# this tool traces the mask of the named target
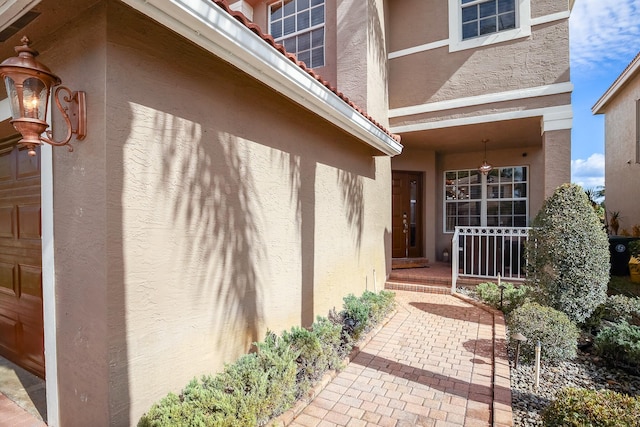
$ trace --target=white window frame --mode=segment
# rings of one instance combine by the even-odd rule
[[[318,68],[326,66],[326,5],[326,0],[322,0],[323,14],[323,21],[321,24],[311,25],[307,28],[301,31],[297,31],[277,38],[273,37],[275,41],[284,45],[284,39],[295,38],[301,35],[308,33],[310,34],[317,29],[323,29],[322,52],[322,65],[314,65],[313,63],[305,64],[311,68]],[[282,8],[284,9],[284,2],[287,0],[278,0],[269,4],[267,10],[267,17],[269,30],[269,34],[273,35],[271,18],[273,5],[282,4]],[[296,52],[287,51],[298,56],[299,53],[296,48]],[[312,58],[311,53],[314,49],[310,49],[310,59]],[[313,8],[310,5],[309,9]],[[318,5],[313,6],[318,8]],[[296,1],[298,0],[291,0]]]
[[[489,202],[494,202],[525,201],[526,206],[525,209],[526,226],[530,223],[529,208],[530,192],[531,186],[530,167],[527,165],[518,165],[516,166],[501,166],[494,169],[495,170],[514,168],[525,168],[526,172],[526,179],[522,181],[513,181],[513,183],[521,183],[526,185],[526,197],[521,197],[489,198],[488,191],[489,185],[488,176],[479,173],[480,183],[466,185],[474,185],[480,187],[480,198],[468,200],[480,203],[480,224],[473,226],[487,227],[488,209]],[[453,172],[470,171],[474,169],[452,169],[443,172],[442,191],[443,189],[442,201],[443,205],[442,216],[442,229],[444,234],[453,234],[455,228],[447,231],[447,173]],[[463,199],[456,199],[455,203],[463,203],[458,201]],[[494,227],[502,227],[500,226],[491,226]]]
[[[530,0],[515,0],[516,14],[516,28],[479,36],[465,40],[462,39],[462,5],[461,0],[448,0],[449,18],[449,52],[454,52],[517,39],[531,36],[531,19]]]

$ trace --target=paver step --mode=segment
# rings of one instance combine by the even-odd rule
[[[392,258],[392,270],[400,269],[417,268],[422,268],[429,267],[429,259],[422,257],[417,258]]]

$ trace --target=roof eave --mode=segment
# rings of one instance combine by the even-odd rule
[[[618,77],[593,106],[591,110],[593,114],[604,114],[607,105],[629,81],[640,69],[640,52]]]
[[[210,0],[120,0],[243,71],[302,106],[327,120],[385,155],[394,156],[402,152],[402,145],[392,136],[387,134],[337,95],[306,72],[288,57],[267,44],[262,38]]]

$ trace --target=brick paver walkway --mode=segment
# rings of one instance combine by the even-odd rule
[[[512,426],[508,372],[496,381],[494,365],[494,314],[450,295],[397,291],[398,312],[362,349],[352,362],[328,384],[290,425],[295,427],[336,426],[432,426],[440,427],[481,426]],[[493,405],[497,395],[507,404],[502,407]],[[504,335],[504,325],[499,332]]]
[[[46,427],[46,424],[27,412],[16,404],[3,394],[0,393],[0,427]]]

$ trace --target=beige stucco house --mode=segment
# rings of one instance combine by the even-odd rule
[[[568,46],[569,3],[547,0],[413,0],[408,2],[347,0],[236,1],[214,0],[8,0],[0,9],[0,54],[7,59],[26,34],[43,62],[72,89],[87,92],[87,138],[72,142],[73,152],[44,144],[33,158],[18,146],[5,93],[0,108],[0,353],[46,378],[48,419],[50,426],[132,426],[154,401],[199,375],[215,371],[242,354],[269,329],[279,331],[298,324],[306,325],[341,302],[344,295],[383,287],[394,258],[419,257],[438,259],[450,245],[455,226],[526,227],[546,196],[569,178],[571,111]],[[49,109],[54,136],[66,132],[59,112]],[[485,176],[476,170],[485,159],[494,169]]]
[[[385,1],[305,0],[301,1],[239,0],[232,3],[232,7],[243,12],[291,51],[295,52],[358,104],[363,106],[374,115],[388,120],[391,131],[402,136],[403,154],[392,159],[393,180],[392,253],[394,258],[425,257],[431,260],[441,260],[445,251],[450,252],[455,226],[488,227],[525,227],[557,186],[570,180],[570,138],[572,119],[568,19],[574,1],[522,0],[433,0]],[[477,170],[485,159],[494,169],[485,176]]]
[[[640,188],[637,184],[640,180],[640,53],[633,60],[600,98],[592,108],[593,114],[605,114],[605,167],[606,205],[609,212],[620,212],[620,231],[625,230],[631,234],[633,226],[640,226]]]

